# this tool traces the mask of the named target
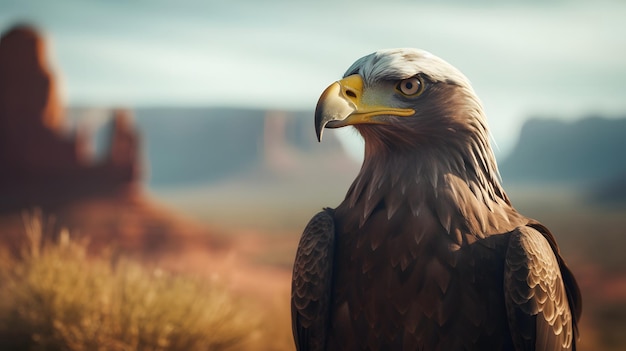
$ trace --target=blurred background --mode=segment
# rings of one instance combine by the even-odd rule
[[[89,255],[98,256],[104,251],[179,275],[196,275],[221,286],[236,298],[250,302],[244,309],[259,319],[245,341],[227,347],[264,350],[292,350],[289,299],[291,265],[299,237],[309,218],[324,206],[338,206],[360,166],[363,145],[356,131],[345,129],[327,131],[323,143],[316,142],[312,113],[320,93],[358,58],[382,48],[417,47],[431,52],[459,68],[470,79],[486,110],[504,185],[519,211],[544,223],[552,230],[583,291],[584,306],[580,350],[623,350],[626,346],[626,259],[623,254],[626,212],[626,3],[619,1],[442,1],[228,1],[63,1],[3,0],[0,7],[0,237],[10,256],[18,256],[29,237],[26,223],[40,221],[43,240],[59,240],[63,227],[75,238],[87,238]],[[14,338],[14,331],[0,331],[0,339]],[[32,337],[25,348],[42,340]]]

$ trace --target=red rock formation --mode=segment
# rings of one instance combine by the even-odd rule
[[[140,146],[137,134],[132,125],[132,116],[130,111],[121,109],[114,110],[113,128],[110,143],[110,149],[107,162],[110,168],[123,170],[122,178],[131,181],[140,177],[140,168],[138,167],[140,163],[138,151]]]
[[[64,135],[62,128],[64,124],[64,109],[57,93],[56,81],[47,63],[45,55],[45,43],[42,37],[34,28],[22,25],[13,28],[0,37],[0,195],[0,209],[53,205],[80,197],[126,189],[138,179],[138,138],[130,123],[130,115],[123,112],[116,112],[109,158],[100,164],[96,164],[87,157],[88,139],[83,135]]]
[[[289,116],[286,112],[276,111],[267,111],[264,122],[263,149],[263,159],[265,168],[274,173],[279,174],[290,170],[297,166],[295,158],[296,156],[293,149],[286,140],[286,134],[287,124],[289,120]]]

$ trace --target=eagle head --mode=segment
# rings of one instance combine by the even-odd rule
[[[488,148],[488,132],[481,104],[466,77],[457,69],[443,60],[423,50],[403,48],[378,51],[358,59],[344,74],[344,78],[330,85],[322,94],[316,107],[315,124],[317,136],[320,141],[324,128],[336,128],[353,125],[365,139],[366,148],[381,149],[410,149],[445,145],[467,150],[473,143],[479,143],[481,148]]]

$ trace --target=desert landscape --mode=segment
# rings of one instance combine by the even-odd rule
[[[327,133],[323,144],[316,143],[311,111],[227,108],[148,107],[135,109],[81,106],[65,107],[56,91],[56,74],[46,63],[44,39],[31,26],[19,26],[4,32],[0,46],[0,272],[0,350],[294,350],[289,311],[291,267],[300,235],[308,220],[322,208],[338,205],[361,165],[347,154],[335,134]],[[500,163],[504,186],[518,210],[550,227],[581,286],[584,303],[579,350],[623,350],[626,344],[626,258],[622,252],[626,223],[626,161],[620,151],[626,149],[626,118],[610,119],[593,116],[571,124],[552,123],[550,117],[534,119],[526,124],[514,152]],[[556,138],[549,138],[550,128],[563,132]],[[86,128],[97,121],[99,128]]]

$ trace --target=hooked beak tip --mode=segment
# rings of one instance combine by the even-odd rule
[[[341,86],[337,81],[325,89],[318,101],[315,111],[315,124],[316,134],[319,142],[321,142],[324,129],[329,122],[336,120],[341,120],[345,118],[353,112],[354,108],[350,106],[349,102],[341,95]]]

